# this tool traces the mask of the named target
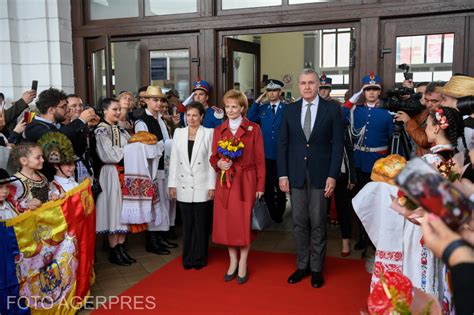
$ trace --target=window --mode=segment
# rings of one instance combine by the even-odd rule
[[[410,65],[410,71],[413,72],[413,81],[416,82],[440,80],[449,80],[452,74],[454,39],[454,33],[438,34],[397,37],[396,44],[396,63],[399,65],[404,63]],[[405,79],[401,70],[397,70],[396,77],[396,82],[400,84]]]
[[[192,13],[197,12],[197,0],[145,0],[145,16],[162,15],[179,14],[188,13]]]
[[[89,0],[89,10],[90,20],[113,19],[118,18],[139,17],[139,0]]]
[[[221,0],[222,8],[222,10],[238,9],[249,8],[263,7],[272,6],[277,6],[282,4],[282,0]]]
[[[314,3],[331,2],[336,2],[333,0],[289,0],[289,4],[291,5],[296,4],[303,4]]]
[[[349,67],[350,55],[350,39],[351,41],[350,29],[330,29],[322,31],[321,45],[320,48],[322,57],[320,63],[321,68],[342,67]]]

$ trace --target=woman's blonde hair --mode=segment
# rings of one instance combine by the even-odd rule
[[[237,100],[240,106],[243,107],[242,115],[245,115],[246,112],[248,107],[248,100],[245,94],[241,91],[233,89],[232,89],[228,91],[227,91],[223,97],[223,102],[225,103],[227,99]]]

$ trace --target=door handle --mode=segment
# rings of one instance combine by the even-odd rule
[[[380,51],[380,58],[383,59],[385,54],[389,54],[392,53],[392,49],[390,48],[382,48]]]

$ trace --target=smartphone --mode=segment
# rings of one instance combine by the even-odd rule
[[[395,179],[396,184],[416,203],[427,211],[435,214],[441,218],[452,230],[456,231],[459,227],[470,219],[474,207],[474,203],[465,196],[446,179],[432,166],[420,158],[416,158],[411,160]]]
[[[37,91],[38,85],[38,81],[36,80],[34,80],[32,81],[31,90],[33,90]]]

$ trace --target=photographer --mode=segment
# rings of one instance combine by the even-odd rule
[[[424,96],[420,101],[420,103],[422,99],[425,106],[425,109],[411,118],[405,111],[398,111],[394,116],[396,121],[404,123],[406,132],[416,145],[416,156],[422,156],[428,152],[431,145],[428,141],[425,131],[426,125],[426,120],[430,111],[436,109],[441,105],[442,97],[438,90],[445,85],[446,82],[436,81],[428,84],[425,91]]]

